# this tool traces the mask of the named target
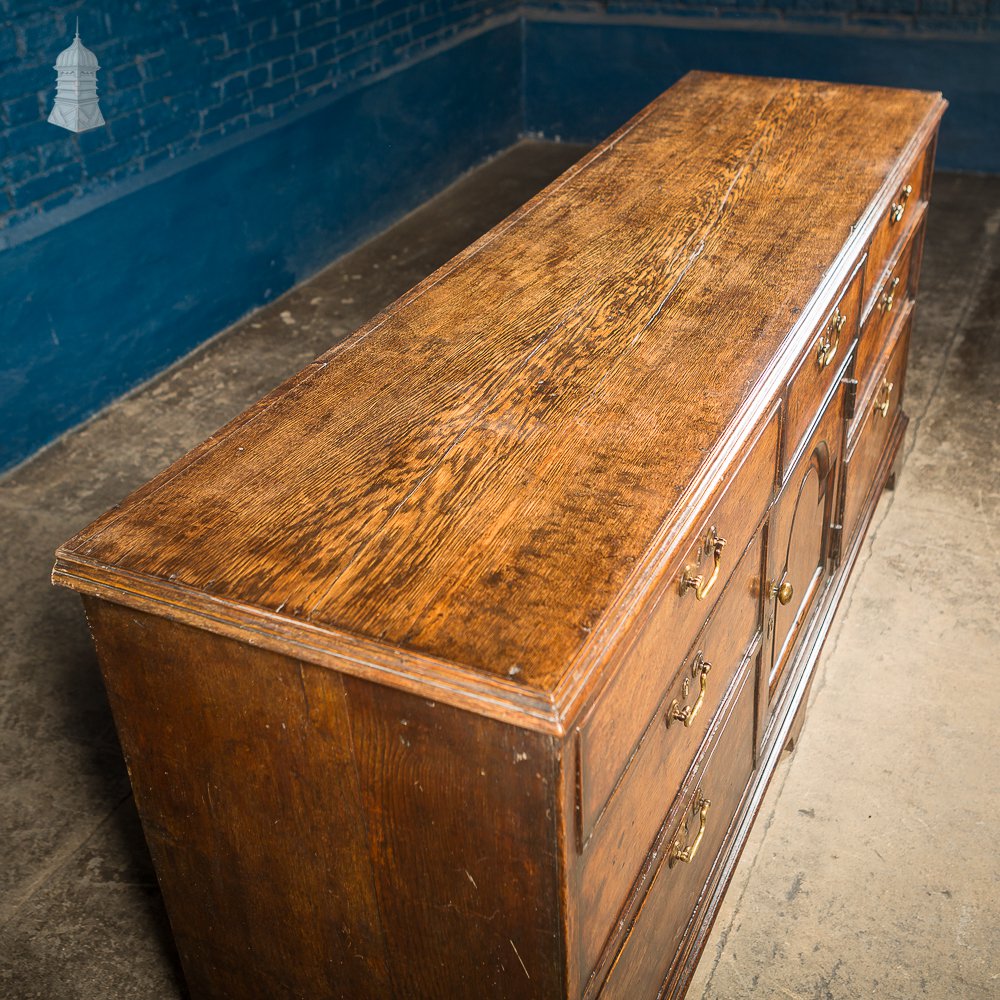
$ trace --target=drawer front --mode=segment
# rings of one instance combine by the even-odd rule
[[[855,375],[858,381],[858,396],[860,400],[867,400],[873,387],[874,375],[896,321],[903,310],[915,284],[914,260],[919,261],[925,226],[922,217],[916,227],[911,239],[907,242],[893,265],[881,282],[870,311],[864,323],[858,345]]]
[[[906,174],[906,179],[894,193],[884,210],[872,240],[867,261],[865,286],[869,291],[865,298],[870,299],[898,245],[911,229],[918,210],[926,201],[927,172],[930,165],[930,149],[925,149],[915,160]]]
[[[660,827],[725,695],[744,664],[758,651],[762,562],[762,540],[759,532],[744,554],[712,616],[669,686],[600,822],[584,850],[581,866],[580,897],[583,967],[591,970],[599,957],[631,888],[643,869]]]
[[[785,422],[785,446],[783,452],[787,466],[793,462],[804,439],[825,398],[837,382],[858,330],[861,302],[863,263],[859,264],[836,306],[826,319],[793,373],[788,386]]]
[[[863,411],[857,413],[855,420],[859,427],[856,440],[845,464],[844,477],[844,506],[842,520],[845,547],[849,547],[859,526],[859,520],[896,423],[900,416],[913,310],[907,309],[902,318],[875,377],[877,384]]]
[[[765,597],[768,603],[764,643],[769,653],[770,667],[766,674],[767,686],[762,693],[762,705],[774,702],[782,676],[795,648],[796,641],[826,580],[826,559],[836,496],[836,477],[843,451],[844,424],[843,393],[841,389],[829,402],[772,510],[769,531],[768,571]]]
[[[657,604],[623,658],[612,682],[600,693],[580,725],[578,765],[578,845],[585,843],[633,754],[642,735],[675,676],[690,647],[732,576],[733,570],[764,515],[773,494],[778,442],[777,411],[768,418],[730,478],[723,494],[697,533],[697,539],[657,598]],[[700,575],[702,600],[690,582]],[[726,543],[717,548],[715,538]]]
[[[753,768],[754,700],[753,670],[745,672],[730,715],[702,769],[701,779],[687,793],[678,820],[673,822],[659,852],[660,863],[600,994],[602,1000],[631,1000],[656,996],[670,971],[688,925],[727,838]]]

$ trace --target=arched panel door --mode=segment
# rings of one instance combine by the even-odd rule
[[[773,511],[769,536],[768,580],[770,669],[768,676],[768,701],[773,700],[787,665],[827,579],[826,565],[835,494],[836,473],[842,448],[843,430],[842,391],[830,403],[786,483]]]

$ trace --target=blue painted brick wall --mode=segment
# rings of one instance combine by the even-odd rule
[[[328,93],[407,62],[517,7],[515,0],[314,0],[103,0],[99,3],[0,0],[0,229],[11,227],[172,159],[212,145],[226,136],[274,121]],[[83,42],[97,54],[101,67],[97,81],[106,127],[76,136],[46,123],[55,90],[54,58],[71,41],[77,15]]]
[[[530,12],[592,14],[629,17],[656,16],[679,17],[730,23],[755,22],[775,30],[795,26],[811,29],[934,36],[1000,36],[1000,0],[605,0],[526,0],[524,7]]]

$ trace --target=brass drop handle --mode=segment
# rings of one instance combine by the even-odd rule
[[[891,394],[894,386],[893,382],[883,379],[879,393],[883,399],[876,401],[874,408],[884,419],[887,415],[891,398]]]
[[[687,846],[682,848],[680,838],[674,841],[670,851],[668,864],[671,869],[678,862],[689,863],[693,861],[701,844],[706,828],[708,811],[711,804],[710,800],[704,798],[700,794],[695,806],[699,814],[699,830],[694,840]]]
[[[895,276],[891,282],[887,284],[886,288],[881,297],[880,306],[884,312],[889,312],[892,310],[895,290],[900,281],[899,276]]]
[[[817,356],[817,363],[821,369],[829,366],[838,350],[841,332],[846,322],[846,316],[840,313],[839,308],[837,308],[827,328],[820,337]]]
[[[890,219],[893,224],[897,223],[902,219],[908,198],[912,193],[912,186],[907,184],[901,189],[899,202],[893,202],[891,206]]]
[[[786,580],[783,580],[779,583],[771,583],[769,594],[772,600],[776,599],[783,606],[788,605],[794,596],[794,590],[792,584]]]
[[[694,589],[697,601],[704,600],[709,594],[717,580],[720,572],[722,552],[726,544],[726,540],[718,535],[716,527],[712,526],[704,541],[704,554],[711,554],[713,559],[713,568],[711,573],[707,578],[702,574],[696,574],[693,567],[689,565],[683,571],[681,582],[682,592],[688,589]]]
[[[681,708],[677,699],[673,700],[666,714],[666,723],[668,727],[675,722],[680,722],[689,729],[704,703],[707,689],[707,679],[712,664],[704,660],[703,654],[699,651],[691,668],[693,676],[699,676],[699,694],[695,703]],[[687,696],[688,682],[685,678],[685,686],[684,695]]]

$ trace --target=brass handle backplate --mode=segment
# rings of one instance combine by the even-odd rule
[[[726,544],[726,540],[718,535],[716,527],[712,526],[704,540],[704,555],[711,555],[713,559],[713,568],[711,574],[706,578],[704,574],[696,573],[696,567],[686,566],[682,574],[681,583],[682,593],[690,588],[694,590],[696,599],[700,601],[705,599],[712,589],[720,573],[722,552]]]
[[[908,199],[912,193],[912,186],[907,184],[900,190],[899,202],[893,202],[891,206],[890,217],[892,224],[898,223],[903,217]]]
[[[885,379],[883,379],[879,392],[880,399],[877,398],[874,408],[884,419],[887,415],[891,398],[892,391],[894,387],[894,383]]]
[[[880,300],[880,307],[884,313],[892,311],[895,289],[899,284],[900,280],[899,276],[895,276],[891,282],[887,283]]]
[[[681,708],[678,698],[673,700],[666,714],[666,723],[668,727],[675,722],[680,722],[686,727],[690,727],[702,707],[706,696],[708,675],[711,668],[711,663],[705,660],[700,650],[694,659],[691,668],[692,677],[699,677],[699,695],[694,704]],[[685,677],[684,688],[684,697],[688,696],[689,680]]]
[[[701,844],[706,828],[708,811],[711,804],[710,800],[704,798],[699,792],[694,808],[699,815],[699,830],[694,840],[687,847],[682,847],[679,838],[674,841],[671,848],[668,863],[671,868],[678,862],[689,863],[693,861]]]
[[[846,316],[841,313],[838,307],[823,333],[820,336],[817,355],[817,363],[821,369],[829,366],[837,352],[839,345],[841,332],[846,322]]]

